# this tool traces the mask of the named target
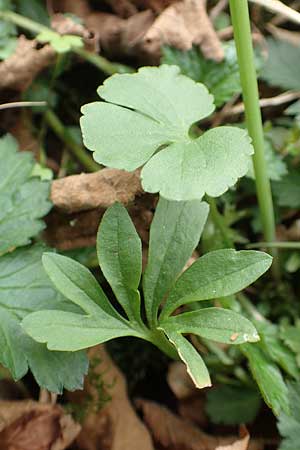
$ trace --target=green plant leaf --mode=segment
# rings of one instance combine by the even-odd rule
[[[207,203],[198,201],[182,202],[170,201],[160,198],[156,210],[151,226],[150,233],[150,239],[147,266],[143,278],[143,287],[147,316],[150,322],[156,322],[158,309],[162,301],[173,285],[177,277],[199,242],[208,214],[209,208]]]
[[[250,157],[253,153],[253,149],[246,131],[235,127],[224,126],[209,130],[201,136],[188,142],[174,144],[158,153],[146,164],[141,173],[142,183],[145,190],[153,193],[158,192],[166,198],[176,200],[201,199],[205,193],[212,197],[216,197],[221,195],[249,170],[250,164]]]
[[[38,342],[45,343],[50,350],[69,351],[76,351],[96,345],[117,337],[133,335],[139,335],[113,308],[94,278],[86,268],[77,262],[64,256],[53,254],[46,254],[43,258],[44,267],[50,278],[57,288],[61,292],[72,302],[80,307],[87,314],[68,312],[57,310],[47,310],[30,314],[23,320],[22,324],[27,333]]]
[[[61,393],[64,387],[69,390],[73,390],[83,387],[83,378],[87,371],[88,363],[84,352],[67,353],[63,352],[49,352],[45,346],[36,342],[25,333],[21,325],[22,319],[32,312],[55,308],[67,311],[71,305],[54,289],[41,264],[41,257],[45,247],[34,246],[30,248],[20,249],[0,257],[0,312],[1,316],[0,333],[0,362],[9,369],[15,380],[22,378],[27,372],[29,367],[40,386],[52,392]]]
[[[281,373],[278,368],[262,350],[258,344],[254,345],[250,344],[245,344],[240,347],[245,356],[247,357],[252,374],[257,383],[260,390],[267,405],[271,408],[275,415],[277,415],[282,411],[289,413],[288,390]]]
[[[266,63],[261,72],[261,77],[271,85],[281,87],[285,89],[289,89],[300,90],[300,84],[299,74],[300,68],[300,46],[296,46],[285,40],[277,40],[270,38],[272,39],[268,39],[268,58]]]
[[[280,181],[273,183],[273,187],[274,195],[276,196],[278,205],[283,207],[298,208],[300,205],[300,173],[295,171],[294,171],[283,177]]]
[[[232,127],[222,127],[208,132],[196,139],[192,139],[189,134],[190,128],[193,124],[209,115],[214,109],[213,101],[204,85],[197,83],[179,73],[179,67],[164,65],[158,67],[144,67],[135,74],[122,74],[114,75],[105,81],[98,91],[99,95],[107,102],[97,102],[85,105],[82,109],[81,125],[85,146],[94,152],[94,160],[107,166],[131,171],[146,164],[141,173],[143,188],[149,192],[160,192],[165,197],[171,200],[184,200],[201,199],[205,192],[213,196],[222,194],[248,171],[253,151],[249,138],[245,130]]]
[[[16,26],[12,23],[8,21],[2,20],[0,18],[0,59],[5,59],[9,57],[14,51],[17,45],[17,30]],[[9,0],[0,0],[0,11],[7,10],[12,10],[13,8],[12,2]]]
[[[221,385],[214,389],[208,391],[207,396],[206,411],[212,422],[217,424],[234,425],[245,424],[253,422],[258,413],[261,403],[261,398],[258,391],[244,386],[231,386]]]
[[[118,203],[116,203],[106,211],[102,219],[97,236],[97,250],[99,263],[103,273],[113,290],[119,302],[123,307],[130,320],[141,322],[140,309],[140,295],[138,289],[141,277],[142,267],[142,248],[140,239],[125,207]]]
[[[36,37],[37,40],[42,43],[49,43],[57,53],[65,53],[69,51],[74,48],[80,48],[84,46],[83,40],[81,37],[73,35],[60,35],[60,34],[50,30],[46,30],[38,34]]]
[[[34,165],[33,155],[29,152],[18,152],[18,145],[14,138],[8,134],[0,139],[0,163],[1,167],[0,176],[0,255],[16,247],[28,244],[30,242],[30,238],[38,234],[44,227],[44,223],[40,218],[47,214],[51,207],[51,203],[48,199],[50,186],[49,182],[44,182],[37,178],[31,176]]]
[[[169,330],[182,334],[191,333],[210,340],[227,344],[243,344],[247,342],[255,342],[259,341],[259,336],[253,324],[247,319],[241,315],[226,309],[214,307],[210,307],[184,313],[170,317],[164,321],[160,322],[160,327],[165,330],[168,335]]]
[[[211,382],[209,374],[206,366],[201,356],[189,341],[180,334],[174,331],[168,330],[167,335],[169,339],[175,346],[182,361],[186,364],[188,372],[194,383],[196,387],[201,389],[207,387],[211,387]]]
[[[265,157],[267,165],[268,176],[271,181],[277,181],[281,180],[283,176],[287,174],[287,168],[286,164],[282,159],[282,158],[274,149],[270,140],[265,138],[265,144],[264,148],[265,152]],[[252,163],[250,170],[247,175],[251,178],[255,180],[254,169],[253,164]]]
[[[279,415],[278,428],[280,433],[283,438],[279,450],[297,450],[300,446],[300,407],[299,409],[300,401],[300,383],[288,383],[288,397],[290,405],[291,414],[287,414],[283,412]]]
[[[186,271],[179,278],[167,299],[161,315],[162,320],[172,313],[179,306],[196,301],[199,301],[228,296],[240,291],[255,281],[271,266],[272,259],[268,254],[256,251],[236,251],[232,249],[225,249],[211,252],[206,254],[200,258]]]
[[[218,107],[230,100],[236,94],[241,93],[241,88],[239,70],[234,42],[230,41],[224,47],[224,60],[219,63],[204,57],[199,47],[194,47],[188,51],[183,51],[170,47],[162,47],[162,58],[161,62],[164,64],[176,65],[180,67],[181,73],[191,78],[195,81],[205,84],[209,91],[214,97],[216,106]]]
[[[258,320],[255,324],[257,329],[258,329],[261,340],[261,346],[265,353],[287,373],[296,379],[299,379],[300,371],[297,365],[295,354],[291,351],[281,338],[280,334],[280,330],[278,326],[266,321],[262,322]],[[297,330],[296,336],[299,335],[299,330]],[[299,345],[300,343],[300,337],[299,339]],[[300,345],[299,350],[300,352]]]

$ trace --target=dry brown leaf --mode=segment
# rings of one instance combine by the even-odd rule
[[[45,68],[53,63],[55,56],[55,51],[48,45],[46,45],[41,48],[37,49],[37,42],[34,40],[28,40],[23,36],[18,37],[18,44],[14,53],[4,61],[0,63],[0,90],[13,90],[21,92],[27,89],[38,74],[40,72]]]
[[[175,361],[177,362],[172,362],[169,366],[167,376],[167,380],[168,384],[172,391],[175,395],[177,399],[182,400],[180,399],[185,399],[194,395],[199,390],[195,386],[192,380],[187,371],[186,365],[181,362]]]
[[[232,444],[223,446],[223,445],[217,447],[216,450],[248,450],[249,446],[249,442],[250,438],[249,434],[246,429],[247,428],[241,428],[241,438],[236,441],[233,443]]]
[[[97,346],[90,350],[89,355],[91,359],[96,358],[100,361],[94,369],[94,374],[100,374],[102,378],[104,385],[108,387],[108,393],[111,399],[99,412],[91,411],[85,419],[82,425],[82,431],[77,440],[77,444],[81,450],[153,450],[152,440],[148,431],[136,414],[127,396],[127,388],[125,378],[112,361],[105,350],[104,346]],[[87,381],[82,395],[91,395],[97,403],[97,389]]]
[[[70,17],[68,17],[60,13],[56,13],[51,18],[51,27],[58,33],[62,35],[68,34],[75,35],[82,37],[85,39],[91,39],[91,34],[81,23],[77,23]]]
[[[105,0],[108,5],[110,5],[115,14],[123,18],[127,18],[139,12],[136,6],[129,0],[118,0],[117,2],[114,0]]]
[[[154,441],[163,448],[167,450],[215,450],[218,446],[225,445],[230,445],[237,440],[236,438],[228,437],[217,437],[211,436],[203,432],[197,427],[191,423],[177,416],[165,407],[153,402],[144,400],[138,400],[137,405],[143,412],[144,421],[152,433]]]
[[[62,408],[57,405],[47,405],[28,400],[25,401],[11,402],[0,401],[0,450],[64,450],[73,442],[80,431],[80,425],[74,422],[70,415],[66,415]]]
[[[51,200],[56,207],[68,213],[82,211],[101,207],[106,208],[117,201],[126,204],[133,201],[136,195],[140,194],[142,191],[140,180],[139,170],[131,173],[120,170],[105,168],[95,173],[87,174],[74,175],[53,181],[51,189]]]
[[[219,61],[223,59],[224,53],[221,43],[217,35],[207,14],[204,0],[183,0],[182,2],[178,2],[166,8],[154,22],[145,35],[143,41],[143,49],[149,54],[156,57],[160,52],[161,46],[166,45],[173,46],[182,50],[187,50],[191,49],[193,44],[200,46],[206,58],[212,59]]]
[[[84,17],[91,13],[91,9],[87,0],[52,0],[53,6],[54,11],[66,13],[71,13],[79,17]]]
[[[21,151],[30,151],[34,154],[37,159],[39,155],[40,145],[37,139],[32,132],[32,119],[31,114],[27,111],[22,111],[18,114],[14,113],[16,120],[12,128],[9,129],[9,131],[17,140]]]

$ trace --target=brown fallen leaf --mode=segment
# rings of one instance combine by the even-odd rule
[[[37,41],[33,40],[28,40],[23,36],[18,37],[18,44],[14,53],[4,61],[0,63],[0,90],[10,90],[22,92],[27,89],[38,74],[41,71],[54,62],[55,56],[55,51],[48,45],[46,45],[41,48],[37,48]]]
[[[153,56],[157,56],[160,52],[161,46],[166,45],[173,46],[182,50],[188,50],[192,48],[193,44],[200,46],[206,58],[221,61],[225,55],[220,41],[206,12],[206,0],[183,0],[183,1],[175,3],[165,9],[155,21],[144,36],[142,46],[145,51]]]
[[[41,404],[30,400],[13,402],[11,401],[0,401],[0,450],[64,450],[73,442],[80,431],[80,425],[75,422],[70,415],[65,414],[64,410],[58,405]]]
[[[88,40],[91,38],[91,32],[89,31],[80,23],[75,22],[72,18],[60,13],[56,13],[51,18],[51,27],[58,33],[62,35],[69,34],[76,35]]]
[[[77,439],[77,445],[82,450],[153,450],[152,440],[148,431],[145,426],[136,414],[127,396],[126,383],[125,378],[109,357],[103,345],[100,345],[90,350],[89,355],[90,359],[96,358],[99,362],[94,368],[94,373],[93,378],[98,374],[102,379],[102,384],[107,387],[107,391],[111,399],[105,405],[100,411],[96,412],[92,409],[87,415],[82,424],[82,430]],[[91,395],[95,402],[99,401],[97,387],[87,380],[83,393],[79,393],[82,400],[87,395]],[[74,399],[74,393],[69,396]]]
[[[229,445],[222,445],[217,447],[216,450],[248,450],[250,437],[245,427],[241,427],[240,434],[241,434],[241,438]]]
[[[56,207],[68,213],[88,210],[101,207],[106,208],[117,201],[127,204],[133,201],[136,196],[142,192],[142,188],[140,183],[139,170],[131,173],[120,170],[105,168],[95,173],[87,174],[74,175],[53,181],[51,189],[51,200]]]
[[[181,418],[173,413],[165,407],[153,402],[145,400],[139,400],[136,402],[138,407],[142,410],[144,421],[152,433],[154,441],[164,449],[169,450],[216,450],[217,447],[223,445],[230,445],[237,440],[236,438],[230,437],[217,437],[208,435],[191,423]]]

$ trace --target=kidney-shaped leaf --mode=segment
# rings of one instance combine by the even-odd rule
[[[163,65],[159,67],[144,67],[134,74],[120,74],[111,76],[97,92],[106,102],[97,102],[86,105],[82,108],[81,126],[85,145],[94,152],[95,161],[110,167],[128,170],[133,170],[149,162],[142,171],[142,185],[147,192],[161,192],[163,196],[171,200],[182,200],[201,199],[205,191],[213,196],[219,195],[236,182],[238,178],[246,174],[250,165],[250,155],[254,152],[245,131],[229,127],[224,127],[194,140],[189,135],[190,126],[211,114],[214,109],[213,98],[204,86],[181,74],[179,68],[175,66]],[[162,150],[152,160],[150,159],[158,150]],[[210,181],[206,191],[206,181]]]
[[[223,297],[236,293],[243,289],[252,283],[270,268],[272,260],[271,256],[263,252],[246,250],[247,251],[236,251],[232,249],[225,249],[211,252],[206,254],[200,258],[186,271],[181,276],[176,283],[167,300],[161,315],[162,319],[168,316],[178,307],[191,302]]]
[[[185,202],[168,201],[161,197],[157,206],[150,230],[150,240],[147,266],[143,278],[143,286],[147,316],[150,322],[156,322],[158,307],[175,282],[177,277],[195,248],[198,244],[206,221],[209,209],[208,204],[197,200],[193,201]]]
[[[118,300],[123,307],[130,320],[141,322],[140,311],[140,295],[138,290],[142,269],[142,248],[140,239],[125,207],[118,203],[116,203],[106,211],[102,219],[97,236],[97,250],[99,262],[102,272],[112,288]]]
[[[143,188],[148,192],[158,192],[166,198],[176,200],[201,199],[205,193],[213,197],[219,196],[236,183],[238,179],[247,173],[250,167],[250,157],[253,153],[253,149],[246,131],[235,127],[226,126],[213,129],[208,131],[196,139],[186,142],[173,144],[159,152],[146,164],[141,173]]]
[[[253,324],[247,319],[239,314],[226,309],[211,307],[185,313],[169,317],[166,321],[159,323],[163,329],[175,331],[179,333],[191,333],[210,340],[227,344],[242,344],[248,342],[257,342],[259,338],[258,334]]]

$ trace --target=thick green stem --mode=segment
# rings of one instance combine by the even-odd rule
[[[95,66],[101,70],[107,75],[111,75],[115,73],[122,73],[131,72],[134,70],[127,66],[120,64],[111,62],[105,58],[94,53],[88,51],[81,48],[72,48],[71,51]],[[13,23],[17,26],[26,30],[34,34],[38,34],[42,32],[56,32],[47,27],[28,18],[13,12],[14,11],[0,11],[0,19]]]
[[[45,120],[50,127],[57,136],[64,142],[66,146],[87,171],[94,172],[100,170],[101,166],[96,163],[89,155],[84,148],[76,143],[66,128],[53,111],[49,110],[45,113]]]
[[[247,0],[230,0],[230,8],[239,65],[246,120],[248,131],[253,143],[254,149],[253,161],[257,194],[265,240],[268,241],[276,241],[274,211],[271,189],[267,171],[267,166],[264,151],[264,139],[261,112],[259,105],[259,96],[258,91],[257,76],[255,68],[248,4]],[[276,248],[271,251],[274,258],[273,265],[273,276],[278,279],[280,275],[279,263]]]

